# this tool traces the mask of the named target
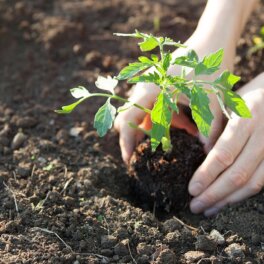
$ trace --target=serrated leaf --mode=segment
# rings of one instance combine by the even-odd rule
[[[115,118],[116,112],[116,108],[110,104],[110,97],[103,106],[99,108],[99,109],[95,116],[94,121],[94,128],[96,128],[97,132],[100,137],[103,137],[112,126]]]
[[[172,58],[172,57],[171,53],[166,53],[163,60],[163,68],[166,72],[167,71],[170,65]]]
[[[143,42],[139,43],[140,48],[142,52],[150,51],[154,49],[159,46],[159,42],[158,42],[157,38],[156,38],[152,36],[147,36],[149,37],[145,38]]]
[[[160,80],[160,76],[155,72],[154,73],[150,73],[141,75],[140,76],[136,76],[128,80],[128,83],[136,83],[140,82],[151,83],[159,84]]]
[[[174,62],[172,63],[175,64],[183,66],[186,66],[191,68],[195,68],[197,65],[199,61],[199,60],[198,56],[194,50],[190,50],[187,54],[186,56],[183,56],[176,58]]]
[[[82,97],[80,100],[76,101],[76,102],[69,105],[63,106],[62,105],[61,109],[57,110],[55,110],[56,113],[63,114],[68,114],[72,112],[84,99]]]
[[[187,47],[179,42],[176,42],[170,38],[166,37],[164,40],[163,45],[168,46],[173,46],[177,47],[185,48]]]
[[[220,67],[223,59],[224,51],[223,49],[220,49],[217,51],[216,52],[204,57],[203,61],[197,64],[197,65],[195,68],[195,75],[209,75],[217,71]]]
[[[220,77],[216,79],[214,83],[219,84],[225,88],[228,89],[232,89],[233,86],[241,79],[240,77],[233,74],[228,71],[224,71],[220,76]]]
[[[209,105],[210,102],[208,97],[206,93],[202,88],[195,86],[194,86],[191,91],[191,98],[190,105],[192,113],[192,116],[199,130],[204,136],[208,137],[210,132],[211,124],[213,119],[213,115],[210,110]]]
[[[250,118],[252,117],[250,111],[247,106],[244,100],[237,94],[230,90],[221,89],[222,93],[223,91],[225,105],[235,113],[239,116],[245,118]]]
[[[166,103],[171,109],[177,113],[179,113],[179,110],[176,103],[174,101],[172,97],[169,93],[164,93],[164,98],[166,102]]]
[[[138,73],[150,67],[151,65],[147,63],[135,62],[136,63],[131,63],[127,66],[121,70],[121,71],[117,77],[118,80],[123,80],[128,79],[132,77]]]
[[[143,56],[140,56],[138,59],[140,62],[149,64],[150,65],[154,65],[154,62],[147,57]]]
[[[161,141],[162,137],[165,136],[165,133],[167,129],[169,129],[171,122],[172,115],[169,109],[163,92],[161,92],[158,96],[157,100],[151,112],[151,118],[153,125],[151,132],[151,141],[152,151],[155,151],[157,147]]]
[[[84,87],[80,86],[79,87],[70,89],[71,95],[75,98],[77,99],[89,96],[90,95],[89,91]]]
[[[95,84],[97,88],[111,92],[113,94],[115,94],[114,89],[117,85],[118,84],[118,80],[114,78],[110,77],[112,76],[107,76],[107,78],[106,78],[102,76],[98,76],[97,81],[96,80]]]

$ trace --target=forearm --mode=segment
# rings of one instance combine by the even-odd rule
[[[206,7],[203,14],[200,19],[195,34],[200,35],[204,34],[211,38],[211,41],[225,41],[229,40],[229,45],[236,45],[237,41],[238,41],[246,23],[250,15],[254,9],[258,1],[259,0],[208,0]]]

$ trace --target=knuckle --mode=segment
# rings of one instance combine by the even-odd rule
[[[252,183],[251,183],[248,188],[249,188],[251,194],[255,194],[259,193],[262,189],[263,188],[263,184],[261,182],[257,181]]]
[[[246,170],[240,169],[238,170],[236,170],[232,172],[229,178],[231,186],[238,188],[242,187],[243,186],[247,183],[248,179],[248,174]]]
[[[210,193],[212,192],[208,191],[204,193],[203,198],[204,203],[208,206],[209,206],[216,203],[218,200],[218,198],[215,193]]]
[[[234,156],[232,152],[225,148],[222,148],[218,150],[215,153],[215,159],[221,166],[225,168],[230,166],[234,161]]]

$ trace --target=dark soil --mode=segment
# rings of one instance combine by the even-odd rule
[[[93,92],[93,83],[99,73],[116,75],[123,66],[140,55],[134,42],[113,37],[112,32],[130,32],[136,29],[167,36],[184,41],[190,36],[205,5],[205,0],[188,1],[178,0],[142,0],[138,1],[122,0],[59,0],[55,1],[37,0],[0,0],[0,163],[0,263],[166,263],[264,263],[264,192],[244,202],[224,209],[216,218],[209,219],[191,214],[187,207],[176,214],[163,214],[158,218],[150,212],[142,209],[143,205],[135,204],[131,192],[126,168],[121,161],[117,135],[113,131],[103,139],[99,139],[92,129],[92,117],[102,100],[98,99],[83,105],[70,116],[59,116],[52,111],[71,100],[68,89],[78,85],[86,86]],[[235,73],[243,76],[241,84],[250,80],[264,69],[263,53],[259,52],[250,58],[246,56],[252,37],[264,23],[264,8],[263,3],[250,21],[239,43]],[[123,83],[118,93],[125,95],[129,87]],[[218,230],[222,235],[209,233],[214,229]],[[154,27],[154,21],[159,21],[160,28]]]
[[[171,132],[171,140],[173,148],[170,152],[166,153],[165,154],[160,145],[155,153],[151,152],[151,144],[149,139],[146,140],[137,147],[130,161],[129,168],[129,175],[133,178],[135,197],[137,197],[142,204],[146,204],[151,208],[158,209],[162,209],[168,212],[174,211],[174,213],[187,207],[190,200],[190,197],[187,190],[189,181],[195,171],[205,158],[205,156],[202,145],[197,138],[187,134],[184,130],[174,129]]]

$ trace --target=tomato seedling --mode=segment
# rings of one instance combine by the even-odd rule
[[[213,118],[209,105],[209,94],[215,94],[223,112],[229,119],[230,117],[226,108],[228,108],[239,116],[246,118],[251,118],[251,113],[242,98],[232,90],[233,85],[241,79],[227,70],[223,72],[213,81],[208,81],[204,80],[203,76],[213,74],[219,70],[223,59],[224,50],[221,49],[200,59],[194,50],[187,50],[186,55],[173,59],[171,51],[165,51],[165,47],[169,46],[187,48],[187,47],[166,37],[157,37],[137,31],[130,34],[122,34],[118,33],[114,35],[125,37],[130,37],[140,39],[139,46],[142,52],[148,52],[158,48],[159,50],[159,56],[153,54],[149,57],[143,56],[139,57],[138,61],[131,63],[122,69],[118,76],[113,78],[109,76],[107,78],[99,76],[95,84],[97,88],[107,91],[109,93],[90,93],[85,87],[78,87],[70,90],[73,97],[79,99],[72,104],[64,106],[55,112],[62,114],[67,114],[73,111],[75,107],[87,99],[97,96],[106,97],[106,103],[100,107],[94,118],[94,126],[100,137],[104,136],[112,126],[117,112],[125,111],[131,107],[136,107],[150,115],[152,123],[152,128],[149,132],[151,140],[151,147],[153,152],[161,144],[164,151],[171,151],[170,129],[173,112],[179,113],[177,105],[179,95],[183,94],[189,98],[192,116],[199,130],[203,135],[208,136]],[[153,109],[149,109],[130,101],[115,94],[115,88],[120,80],[125,80],[133,84],[141,82],[146,83],[154,83],[160,88],[160,92],[157,96]],[[180,76],[173,76],[168,74],[168,68],[173,65],[178,65],[182,67],[182,72]],[[112,98],[126,103],[117,109],[111,103]],[[192,79],[187,79],[185,72],[186,67],[192,69],[194,74]],[[137,127],[133,123],[131,127]]]

